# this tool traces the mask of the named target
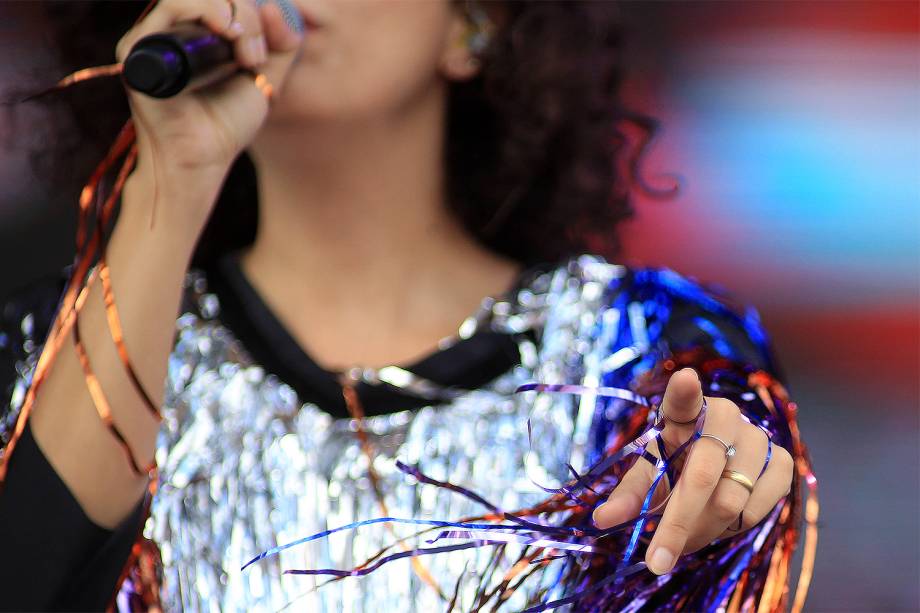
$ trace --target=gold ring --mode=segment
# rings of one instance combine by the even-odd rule
[[[747,489],[749,493],[753,493],[754,485],[750,478],[740,472],[728,469],[723,469],[721,476],[723,478],[728,478],[740,484]]]

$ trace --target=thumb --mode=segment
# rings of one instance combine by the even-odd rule
[[[260,3],[260,15],[263,31],[269,51],[269,61],[263,66],[263,71],[274,88],[280,90],[289,71],[297,56],[304,37],[304,27],[296,10],[289,6],[286,0],[274,0],[270,2],[264,0]]]
[[[596,526],[601,529],[606,529],[634,518],[639,515],[643,503],[656,473],[654,466],[648,461],[640,457],[626,473],[605,502],[596,508],[592,518]]]
[[[276,53],[286,53],[296,50],[304,35],[304,25],[295,8],[286,0],[257,0],[260,10],[264,34],[270,51]]]

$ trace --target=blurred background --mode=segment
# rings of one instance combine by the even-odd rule
[[[663,188],[669,186],[668,172],[682,176],[681,195],[667,202],[637,197],[637,217],[624,228],[625,263],[667,266],[698,279],[717,283],[758,308],[784,366],[819,480],[821,523],[816,569],[806,609],[816,611],[920,611],[920,455],[917,436],[920,431],[920,2],[875,0],[620,2],[628,30],[626,99],[630,106],[659,118],[662,127],[644,166],[648,181]],[[0,118],[0,261],[20,263],[0,273],[0,296],[39,275],[56,271],[72,257],[75,198],[35,178],[29,154],[37,139],[47,138],[40,112],[26,108]],[[0,2],[0,92],[16,88],[24,75],[61,75],[41,20],[41,2]]]
[[[628,100],[658,117],[664,126],[646,165],[650,181],[659,173],[675,172],[684,178],[682,196],[668,203],[638,199],[639,215],[626,231],[628,261],[663,265],[722,285],[759,309],[784,367],[818,477],[821,512],[816,568],[806,611],[920,611],[920,514],[918,432],[920,413],[920,57],[920,2],[802,0],[777,2],[637,2],[624,5],[634,32]]]

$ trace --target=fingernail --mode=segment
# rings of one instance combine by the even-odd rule
[[[596,507],[592,514],[592,522],[594,523],[595,527],[599,527],[598,524],[598,517],[599,513],[604,506],[605,506],[606,502]]]
[[[654,574],[663,575],[670,571],[674,560],[674,556],[666,547],[658,547],[653,553],[649,564],[649,568]]]
[[[241,23],[237,21],[233,21],[227,28],[227,33],[235,37],[240,36],[243,32],[243,27]]]
[[[697,380],[700,380],[699,376],[695,369],[691,367],[686,367],[682,370],[686,371],[690,371],[694,376]]]

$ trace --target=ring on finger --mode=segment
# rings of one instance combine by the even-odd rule
[[[754,487],[754,483],[747,476],[740,472],[728,469],[724,469],[721,474],[721,477],[730,479],[735,482],[740,484],[748,490],[749,494],[753,493]]]
[[[727,459],[735,455],[736,449],[734,445],[726,442],[720,438],[712,434],[704,433],[699,435],[700,438],[705,437],[711,438],[715,440],[721,444],[725,449],[725,455]]]
[[[700,408],[695,417],[689,420],[685,421],[681,421],[675,420],[667,416],[659,405],[659,416],[656,421],[659,423],[664,420],[666,420],[679,425],[687,425],[694,424],[699,418],[703,410],[706,406],[705,396]]]
[[[230,16],[228,24],[225,30],[226,33],[236,37],[242,35],[244,29],[242,24],[237,19],[237,6],[235,0],[226,0],[230,8]]]

